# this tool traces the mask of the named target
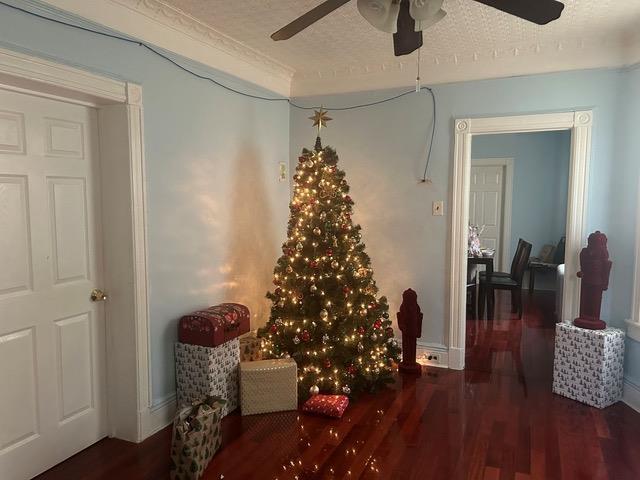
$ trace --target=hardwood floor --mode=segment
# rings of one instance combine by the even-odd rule
[[[207,480],[263,479],[296,480],[311,479],[601,479],[620,480],[640,478],[640,415],[621,402],[601,411],[551,393],[554,329],[552,297],[538,294],[532,298],[525,295],[525,316],[518,321],[502,297],[498,296],[496,321],[467,321],[467,370],[461,372],[427,367],[420,378],[400,377],[393,387],[353,403],[340,421],[289,412],[245,417],[234,414],[223,420],[223,447],[215,456],[205,475]],[[139,445],[107,438],[37,478],[44,480],[63,479],[159,479],[168,477],[168,456],[171,433],[169,427]]]

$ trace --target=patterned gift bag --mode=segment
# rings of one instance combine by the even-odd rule
[[[240,361],[242,362],[263,360],[263,354],[262,350],[263,342],[262,338],[259,338],[254,335],[250,334],[239,338],[240,352]]]
[[[221,428],[221,410],[226,401],[218,397],[209,397],[203,402],[196,402],[192,405],[181,409],[176,415],[173,425],[173,437],[171,451],[170,480],[196,480],[201,477],[214,454],[220,447],[222,441]]]

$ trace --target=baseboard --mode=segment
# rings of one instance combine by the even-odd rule
[[[457,370],[463,370],[465,363],[465,354],[464,349],[451,347],[449,349],[449,368]]]
[[[142,439],[146,439],[161,430],[168,425],[172,423],[176,409],[176,395],[172,394],[167,397],[157,404],[147,409],[142,416]]]
[[[625,377],[623,387],[623,402],[638,412],[640,412],[640,386]]]
[[[437,344],[433,344],[417,342],[416,351],[416,356],[417,362],[423,365],[432,366],[443,368],[449,368],[449,353],[448,349],[445,345]]]

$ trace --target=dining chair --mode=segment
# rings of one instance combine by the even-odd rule
[[[511,292],[512,313],[518,313],[520,320],[523,313],[522,290],[522,284],[525,272],[528,265],[531,252],[532,244],[523,240],[521,240],[513,260],[511,271],[508,275],[496,275],[495,273],[489,276],[480,276],[480,281],[481,299],[486,297],[487,309],[487,315],[489,319],[493,319],[495,307],[495,290],[507,290]]]
[[[486,279],[487,273],[486,271],[480,271],[478,280],[479,286],[479,295],[478,308],[479,318],[483,318],[485,309],[486,297],[486,292],[483,287],[483,283]],[[527,243],[521,238],[519,238],[516,250],[514,254],[509,272],[492,272],[491,275],[498,277],[509,277],[516,272],[515,271],[516,262],[520,254],[523,243]],[[512,301],[512,310],[515,310],[515,303]]]

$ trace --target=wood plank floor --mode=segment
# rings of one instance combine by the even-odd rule
[[[231,415],[223,421],[224,443],[207,470],[205,480],[264,479],[294,480],[315,479],[545,479],[599,479],[620,480],[640,478],[640,415],[621,402],[603,411],[551,394],[554,328],[552,296],[536,295],[527,299],[525,315],[521,321],[511,315],[503,298],[498,299],[496,321],[467,321],[467,369],[462,372],[427,367],[420,378],[400,377],[394,386],[352,404],[342,420],[330,420],[291,412],[245,417]],[[40,476],[40,480],[69,479],[162,479],[168,476],[168,456],[171,433],[168,428],[138,445],[111,439],[105,439]]]

